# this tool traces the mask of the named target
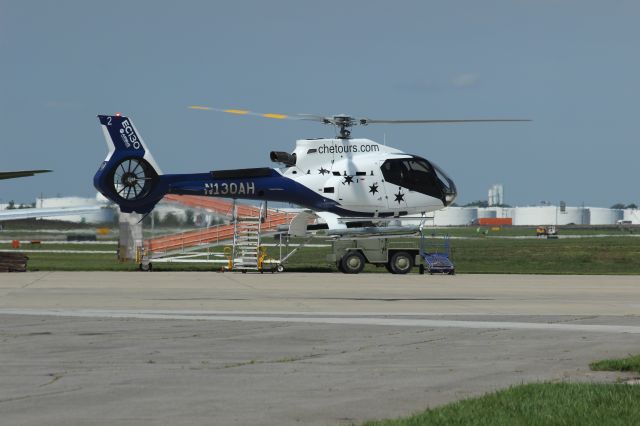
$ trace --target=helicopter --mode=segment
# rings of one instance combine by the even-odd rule
[[[190,106],[194,110],[215,111],[239,115],[252,115],[268,118],[312,121],[335,126],[337,133],[335,138],[297,139],[294,152],[270,151],[270,160],[280,166],[223,170],[184,174],[163,174],[130,118],[119,114],[98,116],[109,151],[94,177],[94,185],[99,192],[117,204],[122,212],[148,214],[165,194],[193,195],[291,203],[310,210],[338,228],[345,228],[338,224],[340,218],[379,220],[425,214],[451,205],[457,197],[457,189],[453,180],[433,161],[367,139],[351,137],[353,127],[374,124],[453,123],[530,121],[521,119],[400,120],[385,120],[353,117],[345,114],[327,116],[303,114],[296,115],[261,113],[240,109],[221,109],[204,106]]]

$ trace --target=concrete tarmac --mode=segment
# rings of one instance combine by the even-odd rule
[[[340,274],[280,274],[46,272],[0,275],[0,417],[2,425],[119,425],[166,424],[274,425],[293,424],[333,425],[406,415],[430,407],[520,383],[565,380],[617,380],[617,374],[589,372],[588,362],[640,352],[640,279],[636,276],[555,276],[485,275],[436,276],[373,274],[351,276]]]

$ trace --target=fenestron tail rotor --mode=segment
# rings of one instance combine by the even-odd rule
[[[351,128],[357,125],[382,124],[450,124],[473,123],[506,122],[527,122],[531,119],[509,118],[460,119],[391,119],[382,119],[358,118],[343,114],[327,116],[308,114],[290,114],[268,113],[259,113],[241,109],[225,109],[202,106],[190,106],[191,109],[221,112],[239,115],[246,115],[259,116],[265,118],[299,120],[313,121],[333,125],[339,129],[339,137],[345,139],[349,138],[351,134]]]
[[[113,173],[113,188],[116,192],[117,196],[125,200],[134,200],[139,199],[148,193],[155,175],[146,161],[138,158],[131,158],[123,161],[117,165]]]

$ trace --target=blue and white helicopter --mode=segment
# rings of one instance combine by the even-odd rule
[[[165,194],[193,195],[292,203],[311,210],[326,221],[330,228],[345,228],[344,220],[358,220],[383,221],[410,215],[421,215],[444,208],[454,202],[457,192],[454,182],[441,168],[431,161],[370,140],[351,137],[351,128],[357,125],[385,124],[527,121],[518,119],[412,120],[378,120],[341,115],[327,116],[305,115],[263,114],[242,110],[193,106],[192,109],[217,111],[241,115],[256,115],[268,118],[306,120],[334,125],[338,131],[336,138],[305,139],[297,140],[293,153],[272,151],[269,158],[282,166],[225,170],[183,174],[163,174],[130,118],[120,115],[98,115],[100,124],[109,149],[107,156],[94,177],[94,185],[100,193],[117,204],[122,212],[149,213]]]

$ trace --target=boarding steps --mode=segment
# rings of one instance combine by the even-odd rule
[[[146,256],[151,259],[171,256],[226,244],[231,245],[237,233],[236,223],[214,226],[202,229],[161,236],[145,240],[144,244]],[[275,232],[280,226],[289,224],[296,214],[270,209],[265,209],[266,215],[262,214],[260,208],[253,206],[236,204],[234,213],[234,203],[226,200],[208,197],[194,196],[166,195],[164,200],[179,203],[190,207],[206,209],[227,216],[232,220],[234,216],[242,219],[241,224],[246,219],[264,217],[259,226],[260,232]]]
[[[235,228],[233,246],[233,260],[232,269],[244,271],[251,270],[257,270],[261,269],[260,250],[260,236],[262,217],[237,217],[234,222]]]

